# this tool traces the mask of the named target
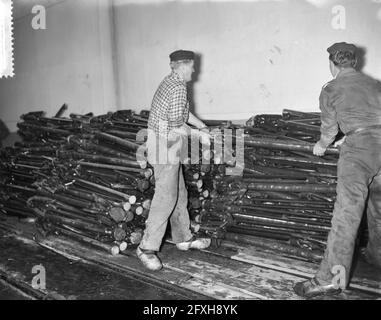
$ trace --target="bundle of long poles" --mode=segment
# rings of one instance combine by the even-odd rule
[[[141,239],[153,192],[152,178],[153,172],[144,161],[137,161],[135,154],[139,145],[135,140],[137,131],[146,127],[148,114],[144,111],[139,115],[129,110],[115,112],[100,116],[71,114],[69,118],[61,118],[64,105],[53,118],[44,117],[44,112],[31,112],[22,116],[22,122],[18,123],[19,133],[24,141],[16,143],[14,147],[1,150],[0,181],[0,210],[2,214],[23,217],[37,217],[42,230],[46,232],[56,232],[102,249],[109,248],[110,253],[114,254],[126,248],[127,244],[138,244]]]
[[[331,226],[332,213],[336,195],[338,148],[329,147],[323,157],[314,156],[312,152],[314,144],[320,137],[320,113],[308,113],[284,109],[282,115],[259,115],[252,118],[241,128],[244,132],[244,163],[242,176],[234,177],[225,177],[216,182],[216,192],[212,193],[211,199],[203,203],[201,213],[202,227],[224,225],[224,232],[221,237],[243,242],[255,237],[260,244],[266,239],[274,239],[273,246],[280,250],[279,243],[283,243],[283,250],[301,258],[318,261],[322,256]]]
[[[183,166],[185,180],[188,191],[188,207],[194,231],[205,233],[211,236],[245,242],[256,237],[263,246],[269,240],[274,240],[278,249],[308,259],[315,260],[320,257],[326,245],[336,192],[338,148],[329,147],[324,157],[317,157],[312,154],[313,145],[320,137],[320,114],[303,112],[285,109],[281,115],[259,115],[252,118],[243,126],[232,125],[231,121],[206,121],[211,128],[221,130],[221,136],[213,136],[210,151],[196,151],[197,163],[189,161]],[[155,182],[152,168],[146,160],[136,160],[136,152],[142,143],[136,139],[137,132],[147,127],[149,111],[142,111],[139,115],[131,110],[123,110],[98,116],[72,114],[67,118],[62,118],[62,107],[53,118],[45,117],[43,112],[32,112],[22,116],[23,121],[18,124],[23,141],[1,152],[2,163],[0,169],[0,209],[3,213],[22,216],[37,216],[43,228],[79,240],[91,245],[87,238],[106,244],[109,252],[116,252],[115,245],[123,243],[137,244],[140,240],[154,192]],[[237,163],[238,141],[239,137],[244,139],[244,163]],[[237,176],[226,175],[228,167],[241,167],[241,174]],[[227,159],[217,151],[229,147],[234,159]],[[189,150],[189,159],[196,155]],[[234,142],[228,146],[227,140]]]

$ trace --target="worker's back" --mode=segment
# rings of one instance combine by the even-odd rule
[[[341,71],[337,78],[331,81],[324,90],[328,94],[330,103],[331,102],[337,113],[337,120],[340,126],[341,130],[345,133],[361,128],[377,125],[381,125],[381,83],[366,75],[351,68]]]

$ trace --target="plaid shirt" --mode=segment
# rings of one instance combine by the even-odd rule
[[[148,123],[148,128],[153,130],[158,135],[168,137],[169,132],[173,129],[181,126],[188,121],[189,113],[189,103],[187,97],[187,91],[186,82],[179,77],[176,73],[173,72],[164,79],[159,86],[153,98]]]

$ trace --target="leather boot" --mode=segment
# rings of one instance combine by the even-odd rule
[[[211,243],[211,239],[207,238],[201,238],[197,239],[193,237],[191,240],[185,242],[177,243],[176,246],[179,250],[186,251],[190,249],[196,249],[201,250],[205,249],[209,247]]]
[[[159,258],[157,256],[155,251],[141,249],[139,246],[136,251],[138,257],[146,268],[153,271],[157,271],[161,269],[163,267],[161,262]]]
[[[338,294],[341,292],[341,288],[337,288],[332,284],[324,285],[320,284],[316,278],[314,278],[309,280],[297,283],[294,287],[294,289],[295,293],[302,297],[309,298],[320,296],[329,296]]]

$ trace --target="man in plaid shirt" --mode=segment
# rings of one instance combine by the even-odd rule
[[[170,65],[172,70],[171,74],[164,78],[156,92],[153,99],[148,124],[148,137],[147,142],[148,160],[154,168],[155,186],[155,192],[152,202],[143,238],[137,250],[137,256],[149,270],[158,270],[162,268],[162,263],[156,254],[160,248],[169,219],[171,224],[172,239],[179,250],[204,249],[210,245],[210,239],[195,239],[190,230],[190,220],[187,208],[188,198],[181,164],[178,155],[183,150],[182,145],[188,141],[187,136],[189,130],[188,123],[200,129],[206,128],[205,124],[191,113],[189,111],[189,106],[186,83],[191,81],[194,70],[194,53],[190,51],[179,50],[170,54]]]
[[[186,82],[177,73],[173,72],[163,80],[156,92],[153,99],[152,106],[148,123],[148,128],[152,130],[157,134],[167,138],[169,133],[173,129],[178,128],[188,121],[189,113],[189,103],[187,97],[187,91]]]

